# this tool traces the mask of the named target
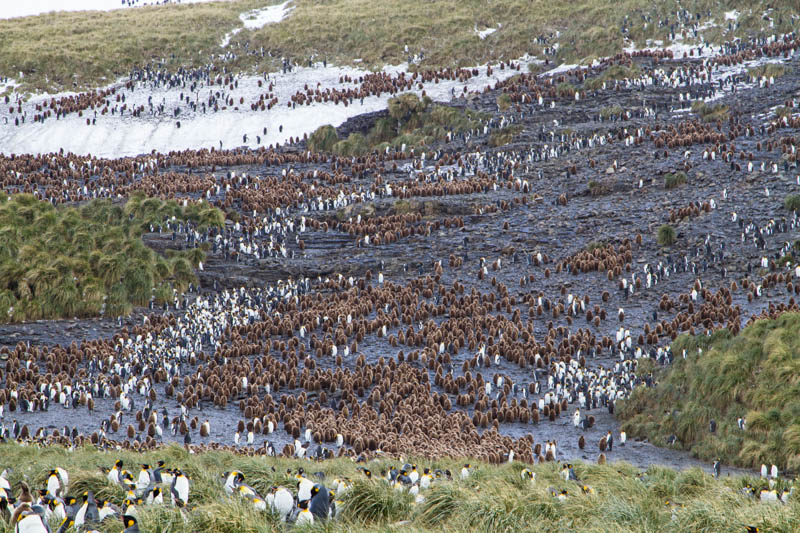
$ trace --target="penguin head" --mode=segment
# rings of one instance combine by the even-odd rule
[[[126,529],[131,528],[137,525],[137,521],[135,517],[131,515],[124,515],[122,518],[123,524]]]
[[[115,463],[115,467],[119,468],[121,469],[123,465],[123,461],[121,460],[117,460]]]
[[[304,500],[297,503],[298,507],[303,510],[307,512],[310,500]]]
[[[157,463],[157,465],[159,468],[163,468],[165,465],[166,464],[164,460],[160,460]]]

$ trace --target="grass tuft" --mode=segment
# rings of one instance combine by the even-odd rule
[[[223,226],[224,216],[221,211],[193,204],[183,207],[173,200],[146,199],[143,194],[134,194],[123,207],[108,200],[94,200],[79,207],[55,207],[28,194],[18,194],[0,205],[0,234],[4,243],[0,248],[0,323],[45,319],[95,316],[101,314],[117,316],[129,313],[133,305],[146,305],[157,287],[159,299],[171,298],[171,286],[183,291],[195,280],[194,266],[205,257],[201,249],[195,249],[176,253],[168,260],[160,256],[144,244],[140,236],[152,225],[162,225],[166,218],[175,215],[177,220],[195,222],[201,228]]]
[[[668,225],[663,225],[659,227],[657,234],[657,241],[659,245],[664,246],[670,246],[676,242],[676,231],[672,226]]]
[[[680,172],[666,174],[665,179],[665,189],[670,190],[688,182],[688,178],[685,172],[679,171]]]

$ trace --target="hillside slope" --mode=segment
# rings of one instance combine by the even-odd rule
[[[746,467],[758,468],[762,464],[776,464],[781,470],[788,469],[796,472],[800,466],[800,341],[797,334],[800,324],[800,314],[786,313],[773,320],[758,320],[734,338],[724,329],[709,337],[680,337],[674,345],[675,363],[657,376],[658,384],[655,388],[639,388],[620,407],[619,412],[629,436],[645,437],[655,444],[664,446],[671,435],[676,437],[675,446],[691,451],[694,456],[710,461],[719,458],[725,463]],[[739,416],[746,421],[744,429],[739,429]],[[711,433],[711,420],[716,421],[716,431]],[[686,349],[686,358],[681,357]]]
[[[558,63],[584,60],[618,53],[626,44],[640,47],[699,42],[701,38],[718,44],[739,37],[790,31],[795,3],[787,0],[744,2],[729,0],[695,0],[689,4],[670,0],[654,4],[645,0],[583,0],[558,4],[541,0],[455,0],[392,2],[388,0],[292,0],[290,14],[283,21],[258,28],[246,28],[254,10],[278,3],[262,0],[235,0],[188,5],[155,6],[105,12],[65,12],[0,21],[0,76],[9,77],[31,89],[68,90],[106,84],[128,74],[131,68],[153,64],[173,70],[188,66],[200,67],[209,63],[235,71],[275,69],[283,56],[304,66],[310,60],[346,65],[356,62],[372,67],[403,63],[416,55],[422,68],[473,65],[518,58],[527,53]]]

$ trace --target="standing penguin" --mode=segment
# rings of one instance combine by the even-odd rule
[[[610,429],[607,433],[606,440],[607,448],[609,452],[612,451],[613,447],[613,435]]]
[[[330,509],[330,495],[328,490],[323,484],[315,484],[311,491],[311,498],[309,506],[309,510],[313,514],[315,519],[324,520],[328,517]]]
[[[188,502],[190,486],[189,481],[185,474],[182,471],[178,470],[175,474],[171,485],[170,492],[173,504],[181,507],[185,506]]]
[[[721,467],[720,460],[718,459],[714,461],[713,466],[714,477],[719,479],[720,475]]]
[[[83,496],[83,503],[75,515],[75,528],[79,528],[86,524],[95,523],[99,522],[99,513],[92,491],[86,491]]]

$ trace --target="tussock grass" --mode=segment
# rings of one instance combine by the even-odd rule
[[[18,194],[0,202],[0,234],[3,244],[0,248],[0,322],[94,316],[103,313],[109,316],[127,315],[133,305],[146,305],[155,288],[158,299],[172,299],[172,289],[184,290],[195,278],[194,267],[205,255],[198,249],[172,254],[165,258],[157,254],[143,243],[141,236],[151,223],[158,226],[170,215],[181,221],[191,220],[203,227],[223,225],[224,217],[221,211],[193,204],[183,208],[174,201],[163,201],[134,194],[124,207],[107,200],[94,200],[79,207],[55,207],[28,194]]]
[[[212,53],[219,51],[219,43],[225,33],[241,25],[239,13],[266,4],[258,0],[238,0],[234,2],[218,2],[189,5],[174,5],[117,10],[108,12],[64,12],[0,21],[0,73],[16,79],[30,89],[71,90],[104,82],[111,83],[121,76],[126,76],[133,66],[142,66],[153,61],[177,67],[182,64],[204,64]],[[25,78],[18,78],[21,71]]]
[[[675,434],[678,440],[678,446],[705,460],[721,458],[723,462],[756,469],[762,464],[776,464],[782,470],[797,471],[800,466],[800,402],[797,395],[800,370],[800,342],[796,335],[800,322],[800,314],[786,313],[776,319],[757,321],[733,338],[727,330],[722,330],[709,337],[678,337],[672,348],[677,357],[672,366],[659,375],[658,387],[636,389],[628,400],[622,403],[619,412],[629,435],[649,438],[655,444],[664,445],[666,435]],[[740,430],[737,423],[738,417],[746,417],[746,430]],[[717,421],[716,433],[711,434],[709,426],[711,419]],[[681,355],[684,349],[688,352],[685,360]]]
[[[615,105],[613,106],[606,106],[600,109],[600,114],[601,118],[605,119],[609,119],[613,116],[619,117],[624,111],[621,106]]]
[[[509,109],[512,103],[511,97],[508,93],[504,93],[497,97],[496,101],[499,111],[505,111]]]
[[[723,104],[715,105],[709,105],[706,103],[701,101],[697,101],[692,104],[692,111],[697,114],[706,122],[712,123],[713,122],[725,122],[730,118],[730,114],[728,106]]]
[[[748,73],[751,77],[758,78],[766,77],[767,79],[772,78],[778,78],[784,75],[786,70],[785,66],[783,64],[775,63],[769,63],[748,69]]]
[[[488,143],[490,147],[499,147],[511,143],[515,135],[519,134],[522,130],[522,126],[516,125],[507,126],[499,130],[493,131],[489,136]]]
[[[657,241],[659,245],[664,246],[670,246],[676,242],[676,231],[672,226],[668,225],[663,225],[659,227],[657,234]]]
[[[330,125],[324,125],[317,129],[309,136],[308,145],[309,150],[314,151],[330,151],[339,139],[335,128]]]
[[[560,465],[554,463],[532,466],[519,463],[494,466],[467,459],[428,462],[420,458],[408,458],[410,463],[454,472],[454,480],[436,479],[430,489],[420,492],[425,501],[416,502],[412,495],[392,488],[380,478],[380,472],[403,461],[378,460],[365,464],[374,474],[370,481],[349,458],[316,463],[289,459],[239,456],[221,450],[192,454],[175,445],[142,454],[124,451],[98,451],[90,447],[70,452],[61,448],[41,448],[5,443],[0,445],[0,469],[14,467],[8,479],[17,492],[19,480],[27,480],[34,491],[49,469],[59,465],[67,469],[71,477],[70,496],[90,488],[98,494],[108,482],[98,473],[98,465],[110,466],[120,458],[131,471],[141,462],[155,463],[159,459],[188,473],[191,483],[189,510],[183,513],[169,504],[138,508],[141,531],[187,533],[196,531],[257,533],[294,530],[269,513],[256,511],[245,499],[225,495],[220,473],[234,469],[244,472],[248,484],[258,488],[280,482],[291,491],[296,490],[285,470],[325,471],[328,484],[335,477],[352,479],[353,486],[345,496],[341,518],[302,529],[317,532],[415,531],[420,532],[453,531],[477,532],[492,531],[582,531],[593,533],[617,531],[693,531],[716,532],[744,531],[745,524],[776,531],[796,531],[800,506],[795,500],[787,505],[763,504],[740,493],[739,488],[759,482],[750,476],[715,479],[698,469],[679,471],[655,465],[644,471],[625,463],[602,465],[575,463],[574,468],[582,483],[565,482],[559,474]],[[100,530],[115,533],[123,531],[121,521],[105,521]],[[472,474],[464,482],[457,476],[464,461],[472,463]],[[520,471],[526,466],[536,473],[535,483],[520,478]],[[564,502],[551,496],[549,488],[568,491]],[[0,533],[13,531],[1,519]],[[120,504],[121,495],[110,494],[112,503]]]
[[[796,194],[792,194],[787,196],[784,201],[784,207],[788,210],[792,211],[796,211],[800,210],[800,195]]]
[[[344,511],[352,520],[363,523],[372,523],[383,524],[402,520],[408,517],[414,497],[404,491],[399,491],[393,488],[386,483],[377,483],[362,481],[357,481],[344,497]]]
[[[680,172],[666,174],[664,183],[665,189],[670,190],[685,184],[688,180],[686,173],[682,171],[678,171]]]
[[[173,5],[102,12],[67,12],[0,21],[0,75],[18,78],[23,71],[23,88],[71,89],[111,82],[129,72],[132,67],[157,62],[173,70],[179,66],[202,65],[225,50],[233,50],[238,57],[227,65],[233,71],[263,70],[276,66],[273,58],[288,57],[303,63],[310,58],[348,65],[358,58],[367,69],[404,62],[411,55],[424,50],[425,58],[420,68],[467,66],[517,58],[527,53],[541,55],[543,46],[534,42],[536,37],[560,31],[558,61],[575,62],[615,54],[624,46],[621,28],[626,14],[628,37],[642,47],[646,39],[666,39],[668,28],[660,28],[655,23],[644,25],[641,15],[648,14],[655,20],[674,15],[677,9],[688,7],[674,0],[653,3],[645,0],[550,2],[543,0],[456,0],[392,2],[388,0],[294,0],[292,13],[284,21],[256,30],[244,30],[235,36],[227,49],[218,47],[224,35],[240,25],[239,13],[278,2],[271,0],[232,0],[190,5]],[[737,6],[742,12],[739,29],[730,34],[721,27],[708,30],[703,36],[716,43],[749,35],[788,31],[797,5],[791,0],[756,0],[745,7],[715,0],[693,0],[691,12],[710,12],[715,21],[723,20],[723,12]],[[482,41],[474,31],[476,27],[496,27],[500,23],[502,27]],[[769,6],[776,27],[770,29],[759,16]],[[248,53],[263,48],[273,55]]]
[[[599,75],[589,79],[584,82],[584,88],[588,90],[596,90],[601,89],[604,82],[610,82],[616,80],[633,79],[641,76],[641,71],[634,63],[629,66],[621,65],[614,65],[609,67],[602,71]]]
[[[347,157],[360,156],[373,151],[382,151],[389,147],[401,150],[421,147],[446,138],[449,133],[457,133],[479,127],[485,116],[481,112],[434,104],[429,97],[419,98],[416,94],[406,93],[388,100],[388,115],[377,119],[376,123],[365,135],[361,133],[352,133],[345,139],[339,140],[335,130],[332,126],[326,125],[319,128],[310,136],[308,144],[309,149],[317,151],[330,151],[338,155]]]

